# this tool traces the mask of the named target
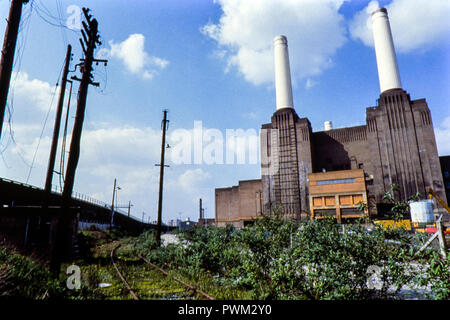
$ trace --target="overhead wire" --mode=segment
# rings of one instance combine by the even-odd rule
[[[23,149],[18,145],[14,136],[13,124],[14,102],[14,91],[17,80],[20,73],[23,57],[31,23],[30,23],[33,12],[35,12],[40,19],[53,26],[60,27],[63,39],[66,45],[68,43],[67,38],[66,29],[68,29],[75,33],[78,32],[69,28],[63,23],[61,4],[59,0],[56,1],[56,6],[59,17],[55,17],[45,5],[39,1],[31,0],[28,6],[24,8],[24,12],[22,16],[19,32],[20,37],[17,46],[17,58],[15,59],[13,67],[15,71],[11,84],[11,92],[7,107],[7,119],[9,135],[5,146],[0,151],[4,164],[9,167],[4,156],[4,152],[12,142],[18,149],[18,154],[21,159],[29,168],[27,183],[29,181],[36,158],[37,154],[53,103],[56,92],[58,86],[58,82],[56,84],[48,112],[47,112],[44,123],[35,152],[33,156],[32,162],[30,165],[25,159]],[[59,80],[62,71],[62,67],[58,79]],[[67,128],[65,131],[67,135]]]
[[[58,8],[59,7],[60,7],[57,2],[57,6],[58,14],[61,16],[57,17],[52,14],[50,10],[40,1],[36,2],[35,6],[36,10],[35,10],[37,15],[45,22],[50,25],[55,27],[62,28],[65,30],[69,30],[73,32],[78,34],[78,30],[73,30],[75,29],[70,28],[66,25],[66,21],[63,21],[61,14]]]
[[[64,66],[65,62],[65,58],[63,64],[61,67],[55,87],[54,91],[53,92],[51,101],[44,122],[36,148],[33,157],[31,165],[29,169],[28,175],[26,181],[28,184],[31,174],[37,154],[40,145],[45,129],[50,113],[52,109],[53,103],[59,84],[59,80],[61,76]]]
[[[61,5],[60,0],[55,0],[56,2],[56,6],[58,14],[58,16],[59,20],[62,20],[62,9]],[[65,28],[60,28],[61,32],[65,47],[67,47],[68,43],[67,37],[66,30]]]
[[[7,115],[6,119],[7,125],[7,129],[9,134],[9,138],[4,146],[0,152],[2,156],[3,161],[4,159],[3,153],[6,151],[11,141],[16,147],[17,145],[14,136],[14,132],[12,128],[13,121],[14,105],[14,92],[16,81],[21,69],[23,55],[25,50],[25,45],[27,42],[29,31],[31,18],[33,10],[34,0],[29,2],[29,9],[25,6],[24,12],[21,23],[19,26],[18,35],[20,35],[18,40],[16,52],[17,52],[17,57],[14,61],[13,66],[13,70],[15,70],[15,73],[10,85],[10,89],[9,98],[6,107]],[[18,148],[18,153],[23,162],[28,166],[29,166],[25,160],[21,148]],[[6,166],[6,162],[4,161],[4,162]]]

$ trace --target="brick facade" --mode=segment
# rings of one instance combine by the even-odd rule
[[[274,209],[281,210],[285,213],[304,217],[309,214],[308,174],[318,172],[329,171],[363,169],[367,191],[367,199],[371,215],[376,215],[383,196],[394,182],[401,188],[396,195],[397,199],[405,199],[418,192],[424,197],[428,188],[433,188],[438,195],[445,200],[445,192],[430,112],[425,99],[411,100],[409,95],[403,89],[394,89],[383,93],[378,100],[378,106],[366,108],[366,125],[316,132],[312,132],[310,123],[307,118],[299,118],[294,109],[290,108],[278,110],[272,117],[272,122],[261,127],[268,132],[272,129],[278,132],[278,139],[269,141],[269,134],[261,135],[261,155],[278,154],[279,171],[265,176],[262,169],[263,208],[264,214],[270,214]],[[297,160],[297,166],[293,165]]]

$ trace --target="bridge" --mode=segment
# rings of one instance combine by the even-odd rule
[[[61,192],[52,189],[48,202],[48,207],[44,208],[45,190],[37,187],[8,179],[0,178],[0,241],[6,240],[18,246],[48,248],[51,235],[52,218],[59,213],[62,200]],[[72,196],[71,208],[74,215],[71,234],[75,235],[79,229],[84,229],[93,225],[100,229],[109,228],[111,221],[111,206],[101,201],[80,193],[74,192]],[[142,222],[119,209],[114,209],[113,222],[112,227],[136,235],[146,230],[156,230],[156,225]],[[174,227],[162,226],[167,231]],[[75,238],[72,244],[76,243]]]

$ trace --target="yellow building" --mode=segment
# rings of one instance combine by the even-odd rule
[[[337,218],[340,223],[343,219],[358,218],[368,214],[367,203],[367,195],[364,171],[363,169],[355,169],[353,170],[345,170],[326,172],[308,174],[309,184],[309,192],[310,214],[311,219],[322,218],[328,216],[332,216]],[[362,202],[365,208],[362,212],[359,208]]]

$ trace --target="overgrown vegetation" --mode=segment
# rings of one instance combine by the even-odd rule
[[[406,218],[407,215],[409,215],[409,206],[408,201],[417,201],[421,200],[421,195],[418,191],[415,195],[410,196],[407,200],[397,200],[395,195],[400,191],[400,186],[394,183],[391,186],[389,190],[384,194],[382,199],[392,206],[391,211],[392,218],[396,221]]]
[[[50,299],[79,299],[87,297],[92,297],[92,292],[88,287],[83,285],[79,290],[69,290],[66,285],[66,278],[62,277],[58,279],[53,279],[50,274],[47,267],[40,263],[13,251],[12,249],[4,248],[0,248],[0,296],[16,297],[41,300]]]
[[[180,272],[193,281],[203,281],[210,278],[222,290],[215,293],[218,298],[229,298],[229,292],[240,293],[234,298],[271,299],[396,299],[403,298],[409,293],[414,293],[417,298],[448,299],[450,296],[450,286],[449,259],[445,260],[433,250],[426,250],[417,255],[418,246],[425,241],[424,237],[414,235],[402,229],[376,229],[370,232],[360,224],[348,225],[344,228],[331,219],[326,219],[300,224],[284,219],[280,216],[261,218],[252,226],[237,230],[229,226],[225,228],[196,228],[179,236],[183,240],[178,244],[171,244],[166,247],[157,248],[153,233],[145,233],[139,237],[136,250],[154,262]]]
[[[186,298],[183,287],[146,265],[137,257],[137,253],[218,299],[398,299],[409,298],[450,299],[450,260],[442,258],[438,250],[426,249],[417,254],[418,249],[427,241],[428,235],[415,235],[403,229],[367,229],[364,220],[351,225],[341,225],[331,218],[298,224],[279,215],[257,219],[253,225],[238,230],[232,227],[198,227],[178,234],[179,242],[157,247],[154,232],[146,232],[137,237],[123,237],[101,231],[84,231],[79,233],[81,257],[72,263],[81,267],[81,290],[69,290],[66,285],[67,275],[62,273],[60,279],[52,279],[45,265],[5,248],[0,249],[0,295],[38,299],[131,299],[110,263],[110,251],[120,243],[116,256],[126,277],[141,298],[153,299]],[[98,286],[107,282],[107,288]]]

